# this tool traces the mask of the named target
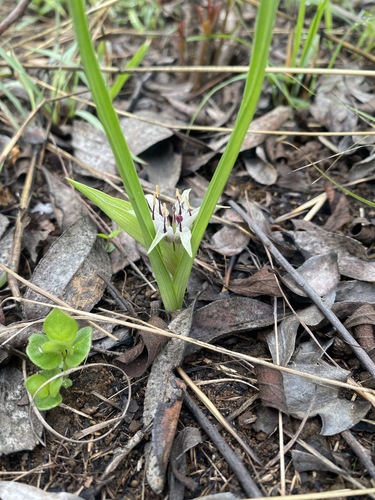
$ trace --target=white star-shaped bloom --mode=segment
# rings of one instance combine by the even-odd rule
[[[171,214],[167,209],[166,205],[161,203],[159,187],[157,185],[155,195],[145,195],[149,206],[156,231],[156,235],[148,251],[149,254],[164,237],[167,242],[176,243],[181,243],[184,248],[190,257],[192,257],[191,238],[191,228],[199,212],[199,208],[193,209],[190,207],[189,200],[190,189],[183,191],[181,195],[177,189],[176,194],[176,201],[172,207]]]

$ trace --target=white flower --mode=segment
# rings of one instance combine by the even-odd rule
[[[190,207],[189,200],[190,189],[183,191],[181,195],[176,189],[176,201],[172,207],[171,213],[167,210],[166,203],[162,204],[160,197],[160,191],[158,185],[154,195],[145,195],[149,206],[156,231],[156,235],[148,251],[149,254],[164,237],[166,241],[174,243],[181,243],[184,248],[190,257],[192,257],[191,238],[191,228],[199,212],[199,208],[193,209]]]

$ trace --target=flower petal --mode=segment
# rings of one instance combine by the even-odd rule
[[[161,240],[168,235],[168,232],[164,232],[162,227],[160,228],[158,228],[156,235],[147,253],[151,253]]]
[[[190,257],[192,257],[191,238],[191,230],[185,227],[182,232],[179,232],[179,236],[181,241],[181,243],[186,251]]]

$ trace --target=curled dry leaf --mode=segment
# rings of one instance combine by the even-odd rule
[[[186,386],[184,382],[170,373],[170,381],[174,389],[167,401],[160,402],[157,406],[153,421],[151,441],[147,454],[146,475],[148,483],[154,492],[159,494],[163,492],[168,465],[182,405],[184,391],[186,390]]]
[[[375,240],[375,224],[364,218],[355,218],[352,222],[349,231],[351,237],[359,241],[365,245],[370,246]]]
[[[146,428],[153,423],[152,439],[149,448],[146,470],[146,476],[150,486],[157,494],[162,492],[166,479],[165,475],[167,467],[181,408],[185,384],[171,372],[182,363],[184,352],[184,342],[174,337],[165,346],[155,360],[152,366],[147,385],[144,402],[143,420]],[[192,307],[181,312],[177,318],[170,323],[169,328],[173,333],[189,336],[192,319],[193,309]]]
[[[116,364],[120,366],[130,377],[138,377],[142,375],[152,363],[156,357],[169,340],[167,337],[146,331],[141,330],[139,333],[139,341],[135,346],[125,351],[116,358]],[[160,318],[154,315],[148,322],[149,326],[154,326],[163,329],[167,329],[167,324]]]
[[[196,481],[190,477],[187,477],[187,460],[186,456],[188,451],[195,447],[202,442],[202,437],[199,429],[192,427],[185,427],[182,431],[178,433],[174,441],[170,461],[171,465],[169,477],[169,496],[175,500],[184,500],[185,496],[184,491],[187,487],[191,492],[197,489],[198,485]]]
[[[275,274],[271,268],[267,267],[263,267],[251,276],[244,279],[232,279],[229,284],[229,290],[239,295],[250,297],[255,297],[261,295],[276,297],[280,297],[282,295]]]
[[[346,328],[353,328],[355,336],[360,344],[365,350],[367,352],[372,354],[373,358],[375,354],[375,310],[373,306],[369,304],[365,304],[357,309],[348,319],[345,323]]]
[[[288,413],[288,409],[283,388],[283,375],[281,371],[264,366],[257,365],[255,370],[259,392],[263,405],[274,408],[287,414]]]

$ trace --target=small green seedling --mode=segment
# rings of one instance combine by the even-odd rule
[[[71,379],[63,375],[47,383],[51,378],[70,368],[80,365],[88,355],[91,346],[92,328],[86,327],[79,329],[76,321],[65,313],[58,309],[53,309],[46,317],[43,324],[45,334],[37,333],[30,336],[26,352],[31,361],[42,370],[26,379],[25,386],[34,399],[37,408],[41,410],[48,410],[57,406],[63,401],[60,392],[60,388],[69,388],[72,384]]]

